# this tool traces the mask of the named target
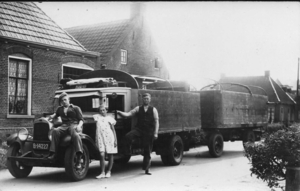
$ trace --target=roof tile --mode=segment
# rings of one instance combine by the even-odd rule
[[[93,25],[90,25],[80,26],[64,29],[70,34],[88,49],[88,50],[93,51],[100,52],[101,54],[101,60],[102,60],[106,59],[104,57],[108,54],[104,54],[111,51],[129,25],[130,20],[121,20],[119,21],[115,21],[106,23],[102,23]]]
[[[69,48],[84,51],[86,50],[81,44],[77,42],[69,35],[52,21],[40,8],[38,8],[36,4],[31,2],[0,2],[0,35],[4,37],[17,38],[15,39],[23,40],[45,44],[45,46],[50,45],[54,45],[59,46],[65,48]]]

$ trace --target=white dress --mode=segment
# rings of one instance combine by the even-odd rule
[[[95,121],[97,121],[96,126],[97,126],[96,131],[96,144],[101,152],[104,152],[109,154],[113,154],[117,153],[117,147],[114,147],[114,143],[115,139],[114,135],[109,123],[110,123],[115,126],[116,122],[114,118],[107,116],[105,117],[99,114],[95,114],[97,115],[93,115]]]

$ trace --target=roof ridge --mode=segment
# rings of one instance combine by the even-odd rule
[[[65,28],[65,30],[69,30],[78,28],[87,27],[95,27],[111,24],[115,24],[123,22],[130,21],[130,19],[124,19],[120,20],[110,21],[105,22],[90,24],[84,25],[80,25],[67,28]]]
[[[293,100],[295,99],[293,99],[288,95],[290,94],[288,94],[283,90],[282,90],[282,89],[279,84],[274,80],[272,79],[280,89],[281,90],[283,91],[282,92],[286,95],[287,95],[288,99],[289,97],[291,101],[295,103],[297,103]]]
[[[268,79],[270,83],[275,94],[278,101],[281,102],[281,100],[280,100],[276,90],[274,86],[272,80],[273,82],[273,80],[270,76]],[[276,81],[274,81],[274,82],[275,82]],[[277,85],[278,85],[278,84],[277,83]]]

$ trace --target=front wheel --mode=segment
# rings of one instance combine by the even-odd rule
[[[82,157],[80,161],[80,166],[78,169],[76,166],[77,156],[72,146],[68,147],[66,151],[65,158],[64,157],[65,170],[69,178],[73,181],[79,181],[84,179],[88,171],[89,165],[89,151],[86,145],[84,143],[83,146],[83,152]]]
[[[14,159],[8,159],[6,164],[10,173],[16,178],[24,178],[28,176],[31,172],[33,167],[31,166],[27,166],[18,161],[17,161]],[[22,153],[20,147],[20,145],[16,144],[15,144],[10,147],[9,148],[7,153],[7,157],[13,156],[11,157],[20,156],[22,155]]]
[[[223,141],[223,136],[221,134],[217,133],[212,133],[209,138],[209,142],[208,144],[210,155],[214,157],[220,157],[222,155],[223,151],[224,142]]]
[[[181,163],[183,156],[183,151],[184,147],[183,142],[180,136],[176,135],[177,136],[170,137],[172,138],[168,141],[166,151],[167,149],[167,154],[161,155],[162,162],[166,165],[170,165],[173,166],[178,165]]]

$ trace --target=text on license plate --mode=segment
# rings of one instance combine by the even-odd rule
[[[49,148],[49,144],[47,143],[33,143],[33,149],[44,150],[48,150]]]

